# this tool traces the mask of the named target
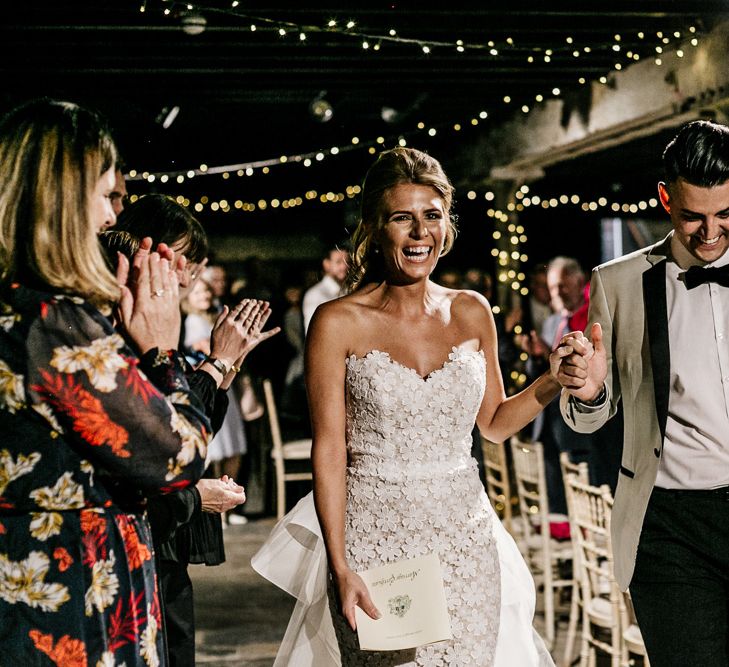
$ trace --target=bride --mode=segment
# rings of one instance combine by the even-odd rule
[[[561,389],[550,370],[519,394],[506,398],[499,368],[495,325],[488,301],[476,292],[443,288],[430,280],[439,258],[451,248],[456,232],[450,213],[453,189],[438,160],[408,147],[383,151],[367,174],[363,187],[361,220],[354,236],[349,295],[319,306],[311,323],[306,347],[306,377],[313,432],[314,493],[303,499],[277,526],[251,562],[257,571],[299,599],[275,665],[459,665],[511,667],[553,665],[552,660],[532,626],[535,596],[533,581],[523,559],[489,504],[470,451],[474,420],[485,438],[501,442],[528,424]],[[440,558],[453,639],[402,651],[360,651],[357,640],[355,606],[374,619],[380,616],[358,571],[432,552]]]

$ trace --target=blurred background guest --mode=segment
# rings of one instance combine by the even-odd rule
[[[214,313],[219,313],[228,300],[229,292],[229,288],[227,272],[223,265],[216,263],[208,263],[201,275],[210,288],[212,295],[212,309]]]
[[[211,355],[211,339],[215,318],[211,315],[212,291],[206,282],[198,278],[188,295],[180,302],[184,318],[185,337],[183,343],[183,350],[191,365],[196,366]],[[234,388],[230,388],[233,400],[229,400],[226,413],[220,428],[215,434],[208,448],[208,464],[212,466],[213,476],[218,477],[225,475],[231,479],[237,480],[242,456],[248,451],[240,407],[240,400]],[[240,520],[236,517],[233,522]]]
[[[577,433],[566,425],[559,411],[559,402],[555,399],[533,423],[531,437],[544,445],[545,471],[550,511],[558,516],[554,522],[565,524],[567,508],[559,458],[560,452],[567,452],[573,462],[588,462],[591,483],[598,485],[607,484],[615,491],[622,452],[622,413],[618,415],[599,431],[592,434]],[[564,334],[570,331],[584,331],[587,324],[587,316],[589,305],[589,286],[584,270],[575,258],[557,255],[547,264],[547,282],[552,304],[558,306],[557,310],[544,321],[539,336],[523,337],[524,348],[530,355],[528,367],[532,376],[547,367],[550,352],[556,347]]]
[[[322,278],[305,292],[302,305],[304,328],[305,332],[314,313],[319,305],[334,299],[344,294],[343,286],[347,275],[349,256],[349,252],[345,245],[330,245],[322,261],[322,268],[323,274]]]
[[[522,308],[523,312],[522,325],[526,332],[534,331],[540,333],[546,319],[562,307],[558,297],[553,301],[547,282],[547,263],[538,263],[531,271],[529,275],[529,293]]]

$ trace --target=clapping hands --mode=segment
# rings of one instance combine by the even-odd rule
[[[271,314],[270,304],[266,301],[251,299],[244,299],[231,309],[225,306],[213,326],[211,337],[211,355],[225,363],[234,372],[224,379],[221,388],[227,389],[248,353],[262,342],[275,335],[280,331],[280,326],[264,332],[263,329]]]
[[[181,321],[179,304],[181,291],[189,291],[206,264],[206,260],[197,265],[193,274],[184,255],[177,255],[164,243],[159,244],[155,252],[151,252],[153,240],[145,236],[131,262],[122,254],[118,253],[117,281],[122,291],[116,317],[142,354],[155,347],[162,349],[174,349],[178,346]],[[264,332],[263,328],[271,315],[269,302],[253,299],[244,299],[231,309],[225,307],[214,324],[211,336],[211,354],[223,362],[228,368],[237,370],[247,354],[261,343],[279,332],[279,327]],[[235,373],[224,381],[226,389]]]
[[[211,354],[229,365],[238,365],[247,354],[259,344],[281,331],[279,327],[264,332],[262,330],[271,314],[270,304],[266,301],[251,299],[244,299],[231,309],[225,306],[213,326],[211,337]]]
[[[179,306],[179,278],[166,253],[151,252],[152,238],[146,237],[140,243],[139,249],[132,259],[131,267],[128,258],[119,252],[116,276],[121,290],[121,296],[117,311],[117,316],[120,324],[137,346],[141,354],[156,347],[162,350],[175,349],[178,344],[181,320]]]

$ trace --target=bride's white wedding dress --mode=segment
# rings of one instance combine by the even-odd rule
[[[275,664],[296,666],[361,665],[540,667],[554,664],[532,624],[535,599],[534,582],[516,546],[493,511],[480,480],[476,462],[471,456],[472,429],[485,389],[485,360],[481,353],[455,347],[442,367],[423,378],[414,370],[392,360],[387,353],[374,350],[361,358],[353,356],[346,361],[347,502],[345,535],[347,560],[354,571],[435,552],[441,561],[453,639],[407,651],[387,652],[359,651],[356,634],[350,630],[327,586],[328,577],[325,552],[310,493],[275,526],[268,540],[252,559],[254,569],[298,599]]]

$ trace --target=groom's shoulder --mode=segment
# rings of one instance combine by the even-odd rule
[[[649,269],[654,263],[649,259],[657,255],[664,255],[660,252],[665,241],[664,240],[602,263],[595,267],[592,271],[600,273],[601,277],[610,277],[628,274],[639,274]]]

